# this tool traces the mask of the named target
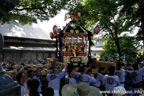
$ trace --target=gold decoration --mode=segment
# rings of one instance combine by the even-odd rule
[[[74,31],[77,33],[79,33],[79,30]]]
[[[73,58],[72,57],[71,62],[80,62],[82,60],[79,58]]]
[[[70,30],[70,33],[74,33],[74,30]]]
[[[72,21],[76,16],[78,14],[72,13],[69,11],[69,12],[65,14],[65,18],[64,21],[65,21],[70,18],[71,18]]]

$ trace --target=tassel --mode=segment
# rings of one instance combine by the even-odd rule
[[[86,42],[85,37],[83,37],[83,41],[85,45]]]
[[[68,45],[68,37],[66,35],[66,42]]]
[[[80,43],[79,37],[78,35],[77,42],[78,43]]]
[[[72,35],[72,40],[71,44],[75,43],[74,42],[74,37]]]

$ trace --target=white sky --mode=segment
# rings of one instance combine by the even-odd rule
[[[65,14],[69,12],[65,10],[62,10],[58,13],[60,14],[58,14],[53,18],[52,18],[48,21],[42,21],[44,22],[38,21],[38,26],[44,31],[49,33],[52,32],[53,26],[56,25],[61,28],[64,28],[62,27],[66,25],[66,23],[69,23],[70,19],[69,19],[65,21],[64,22]]]
[[[65,10],[61,10],[55,17],[50,19],[49,21],[45,21],[41,22],[39,19],[37,24],[33,23],[32,25],[25,24],[27,25],[22,26],[19,24],[15,22],[12,22],[12,24],[8,24],[0,25],[0,33],[2,33],[4,35],[9,36],[22,37],[33,38],[46,39],[50,39],[50,35],[49,33],[53,31],[53,29],[52,31],[54,25],[56,25],[61,28],[67,24],[65,23],[69,23],[70,19],[69,19],[65,21],[64,22],[65,14],[69,12]],[[138,30],[138,28],[135,28],[134,32],[132,33],[134,34],[128,33],[126,33],[130,36],[135,36]],[[101,32],[97,35],[94,36],[97,38],[102,38],[102,36],[101,35],[106,32]],[[122,33],[121,35],[123,35]]]

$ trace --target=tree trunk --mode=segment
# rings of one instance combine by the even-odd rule
[[[120,46],[120,42],[118,40],[116,43],[115,41],[117,48],[117,49],[119,56],[119,61],[121,58],[121,52],[120,48],[121,50]]]
[[[121,60],[121,55],[123,55],[121,54],[120,41],[119,38],[116,33],[116,40],[117,42],[115,42],[117,47],[117,50],[119,55],[119,60]],[[116,32],[117,33],[117,32]]]
[[[111,30],[110,33],[112,36],[115,42],[119,56],[119,61],[121,57],[121,52],[120,43],[119,39],[117,35],[117,31],[115,31],[115,36]],[[116,28],[115,30],[117,30]]]

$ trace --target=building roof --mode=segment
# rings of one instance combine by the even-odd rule
[[[8,24],[0,25],[0,33],[3,33],[1,34],[5,36],[18,37],[32,38],[41,39],[45,39],[50,40],[49,31],[46,32],[41,29],[38,25],[38,24],[33,23],[32,25],[27,24],[23,26],[17,22],[15,21],[17,20],[12,20],[11,19],[10,24]]]
[[[4,50],[9,50],[10,51],[14,50],[21,51],[21,50],[24,51],[56,51],[56,48],[52,48],[42,47],[44,48],[40,47],[19,47],[12,46],[8,47],[4,47]]]
[[[4,46],[6,47],[10,46],[21,47],[44,47],[55,48],[56,44],[56,41],[52,40],[38,39],[28,38],[18,37],[4,36]]]

